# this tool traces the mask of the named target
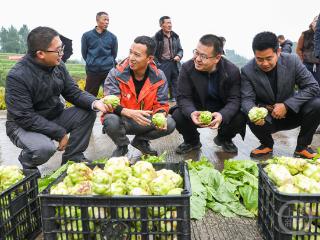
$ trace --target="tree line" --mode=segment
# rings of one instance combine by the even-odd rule
[[[27,37],[30,31],[28,27],[24,24],[18,31],[18,29],[11,25],[9,28],[1,27],[0,36],[0,52],[6,53],[10,53],[25,54],[27,51]]]

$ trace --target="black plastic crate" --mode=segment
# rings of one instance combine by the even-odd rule
[[[25,178],[1,193],[0,196],[0,240],[16,240],[35,239],[41,231],[41,222],[40,205],[38,197],[38,184],[37,180],[38,176],[38,171],[34,170],[23,170]]]
[[[313,240],[317,239],[320,240],[320,194],[307,194],[303,193],[299,194],[288,194],[280,192],[278,190],[263,168],[267,165],[265,164],[259,164],[259,182],[258,205],[258,225],[260,230],[263,234],[264,238],[268,240],[284,240],[299,239],[303,240],[308,239]]]
[[[49,193],[52,186],[63,180],[66,174],[65,171],[61,176],[39,195],[40,199],[44,239],[48,240],[59,239],[96,239],[94,240],[107,239],[122,240],[129,239],[136,240],[140,239],[161,240],[187,240],[191,239],[190,216],[190,203],[191,189],[189,176],[186,163],[158,163],[153,165],[156,170],[166,168],[180,174],[183,178],[183,186],[184,190],[181,195],[151,196],[104,196],[90,195],[86,196],[56,195],[50,195]],[[167,212],[166,217],[161,218],[159,213]],[[88,165],[93,169],[94,165]]]

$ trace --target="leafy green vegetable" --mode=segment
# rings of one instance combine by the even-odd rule
[[[201,111],[199,116],[199,120],[202,124],[207,125],[211,123],[212,119],[212,113],[209,111]]]
[[[164,152],[159,156],[146,155],[142,155],[141,159],[143,160],[141,161],[146,161],[152,163],[158,163],[165,162],[165,160],[167,152],[166,151]]]
[[[39,193],[43,191],[48,185],[54,181],[64,172],[65,172],[70,165],[74,164],[74,162],[72,161],[68,161],[67,163],[63,165],[55,171],[52,173],[42,178],[38,179],[38,185]]]
[[[105,97],[103,101],[104,101],[104,104],[111,104],[113,108],[118,107],[116,106],[120,105],[120,100],[118,96],[114,95],[109,95]]]
[[[268,112],[268,110],[266,108],[262,107],[254,107],[252,108],[251,108],[248,114],[248,116],[251,122],[255,122],[259,120],[263,119],[267,116]]]
[[[198,161],[187,160],[188,164],[191,185],[192,189],[191,206],[191,218],[200,219],[204,216],[205,212],[202,210],[208,208],[227,217],[233,217],[237,215],[248,217],[253,217],[257,215],[258,201],[258,168],[256,162],[249,160],[229,160],[225,161],[225,168],[222,173],[213,168],[213,164],[209,162],[205,157]]]

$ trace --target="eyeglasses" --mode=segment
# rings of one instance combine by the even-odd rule
[[[215,56],[208,57],[208,56],[204,54],[200,54],[197,50],[198,49],[194,49],[193,51],[193,55],[195,59],[196,58],[199,56],[202,61],[208,60],[210,58],[215,58]]]
[[[44,50],[44,52],[49,52],[56,53],[60,56],[62,56],[64,54],[64,50],[65,46],[63,44],[62,47],[59,49],[54,51],[52,50]]]

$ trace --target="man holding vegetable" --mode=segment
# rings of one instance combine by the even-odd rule
[[[163,72],[157,68],[153,60],[156,44],[152,38],[145,36],[140,36],[135,39],[130,49],[128,58],[110,71],[105,82],[104,89],[105,96],[104,100],[107,105],[109,113],[103,116],[103,132],[108,134],[108,135],[116,145],[116,149],[112,153],[112,157],[123,156],[128,153],[128,146],[130,142],[126,134],[135,135],[134,139],[131,141],[131,145],[138,149],[144,154],[153,155],[157,155],[157,151],[151,148],[149,141],[155,139],[165,136],[173,132],[175,128],[175,121],[169,116],[167,117],[168,107],[168,84]],[[119,105],[109,101],[111,94],[119,97],[120,101]]]
[[[271,134],[279,131],[292,129],[300,126],[300,130],[294,155],[295,157],[312,158],[317,154],[309,147],[311,143],[315,132],[320,121],[320,90],[318,84],[310,72],[309,72],[296,55],[280,53],[277,37],[273,32],[261,32],[254,37],[252,47],[255,57],[246,65],[242,69],[241,73],[242,81],[241,85],[242,109],[245,114],[249,114],[250,121],[248,123],[251,130],[262,144],[251,152],[251,157],[258,157],[272,154],[274,142]],[[259,113],[255,107],[263,107],[267,109],[266,114]]]
[[[6,93],[5,98],[8,112],[7,113],[6,131],[11,141],[22,150],[19,156],[19,160],[24,168],[34,168],[48,161],[51,156],[57,151],[64,151],[62,158],[62,164],[69,160],[79,162],[86,159],[83,153],[88,146],[93,124],[96,118],[96,114],[94,110],[106,111],[106,106],[92,95],[86,92],[81,91],[69,74],[62,60],[64,51],[64,47],[58,33],[53,29],[46,27],[37,27],[30,32],[27,39],[28,49],[28,53],[12,68],[8,74],[6,84]],[[64,110],[64,105],[60,99],[60,95],[76,106]],[[53,140],[58,141],[58,147],[54,144]]]
[[[218,129],[218,133],[214,140],[215,144],[222,147],[225,152],[233,153],[237,153],[237,146],[231,141],[238,132],[244,137],[245,131],[245,118],[240,109],[240,73],[238,68],[232,63],[223,57],[223,43],[220,38],[211,34],[202,36],[196,48],[193,52],[193,58],[183,64],[179,75],[178,82],[177,107],[174,107],[172,115],[176,123],[178,132],[183,136],[184,142],[177,147],[176,154],[184,154],[201,148],[199,133],[196,129],[205,127],[213,129]]]

